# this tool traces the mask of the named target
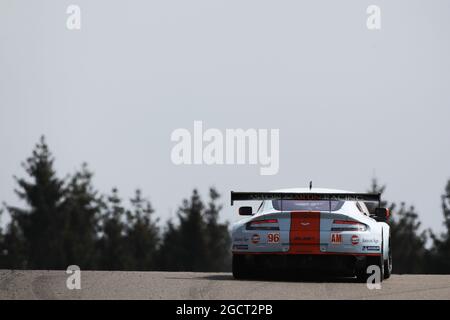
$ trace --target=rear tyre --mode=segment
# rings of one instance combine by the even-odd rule
[[[373,275],[373,271],[368,273],[368,267],[374,265],[379,268],[380,272],[380,282],[382,282],[385,276],[384,275],[384,264],[383,255],[379,256],[373,257],[367,257],[366,259],[366,263],[360,268],[356,271],[356,275],[358,282],[365,283],[366,283],[369,277]]]
[[[388,279],[391,275],[392,271],[392,265],[393,267],[392,260],[392,253],[391,248],[390,239],[389,237],[388,251],[389,249],[388,258],[388,259],[384,261],[384,279]]]
[[[250,271],[249,264],[247,260],[245,255],[237,254],[233,254],[232,257],[232,273],[234,278],[237,279],[246,279],[250,277]]]

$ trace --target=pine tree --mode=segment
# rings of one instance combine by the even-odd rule
[[[33,151],[32,156],[22,165],[32,181],[23,178],[15,178],[19,188],[14,191],[27,205],[24,209],[12,206],[6,206],[12,220],[6,238],[6,248],[11,261],[17,268],[24,267],[35,269],[59,269],[67,267],[65,259],[64,249],[62,245],[62,227],[64,223],[64,215],[62,209],[62,204],[64,196],[64,181],[57,178],[53,165],[54,161],[43,136]],[[26,260],[20,261],[19,256],[26,257]]]
[[[208,253],[207,266],[209,271],[229,271],[231,262],[230,249],[231,241],[227,223],[222,224],[218,222],[218,218],[219,214],[222,209],[222,205],[217,205],[217,201],[220,196],[214,188],[210,188],[209,194],[210,198],[207,209],[205,210],[206,228],[206,234],[208,242],[208,247],[207,245]]]
[[[184,255],[184,248],[180,244],[182,244],[180,234],[178,229],[171,220],[168,220],[164,231],[162,237],[160,246],[157,255],[157,269],[161,270],[174,271],[180,271],[185,270],[183,262],[178,258]]]
[[[67,186],[66,196],[62,207],[66,217],[64,220],[63,233],[63,246],[67,261],[66,265],[76,264],[82,269],[96,269],[98,262],[98,256],[96,250],[96,244],[98,240],[98,222],[102,204],[102,200],[92,185],[92,174],[88,169],[87,165],[83,164],[81,170],[77,172],[70,180]]]
[[[431,232],[431,237],[433,241],[433,246],[428,259],[431,273],[448,274],[450,273],[450,179],[446,186],[445,191],[441,198],[443,217],[444,215],[444,222],[445,232],[438,236]]]
[[[28,260],[26,255],[25,246],[26,242],[25,241],[18,225],[17,221],[11,221],[8,225],[4,235],[3,236],[3,242],[1,247],[0,262],[0,269],[23,269],[27,268],[27,262]]]
[[[6,264],[6,253],[7,253],[4,240],[4,234],[2,226],[2,221],[3,209],[0,209],[0,268]]]
[[[126,249],[125,240],[126,225],[124,221],[125,215],[125,209],[119,196],[117,188],[113,188],[112,193],[107,199],[106,203],[104,203],[100,220],[100,231],[101,237],[98,243],[98,248],[100,257],[99,262],[99,268],[105,270],[126,270],[126,267],[131,264],[130,260],[131,260],[130,256]]]
[[[180,223],[179,227],[181,252],[180,258],[180,264],[185,271],[205,271],[207,268],[207,239],[205,233],[205,223],[203,219],[202,212],[204,208],[204,205],[196,189],[194,190],[190,200],[184,200],[182,205],[179,209],[178,216]]]
[[[222,207],[216,204],[219,196],[216,190],[212,188],[210,191],[210,200],[207,207],[205,207],[196,189],[189,200],[184,200],[182,205],[178,211],[178,218],[179,222],[176,226],[172,221],[168,221],[165,231],[163,235],[162,242],[159,252],[159,267],[164,270],[179,271],[224,271],[229,270],[230,264],[230,240],[227,223],[218,223],[218,216]]]
[[[194,190],[190,200],[184,199],[182,204],[177,213],[179,223],[176,227],[170,220],[168,223],[163,238],[163,242],[161,246],[160,253],[161,268],[166,270],[191,271],[204,271],[208,270],[208,254],[206,230],[206,226],[203,216],[204,205],[201,200],[197,190]]]
[[[391,212],[391,218],[388,222],[391,228],[391,247],[393,258],[393,273],[419,273],[424,271],[424,266],[423,261],[425,260],[426,252],[425,246],[426,240],[426,231],[419,233],[420,225],[417,214],[413,206],[407,207],[403,202],[398,210],[396,210],[397,205],[393,203],[389,204],[386,200],[380,203],[380,207],[388,207]],[[373,179],[369,192],[384,194],[386,186],[379,186],[377,180]],[[376,207],[372,205],[372,210]]]
[[[393,273],[405,273],[409,274],[414,273],[423,273],[425,270],[425,259],[427,252],[425,246],[427,240],[426,235],[426,231],[419,232],[421,224],[416,213],[414,206],[407,207],[404,203],[401,203],[400,209],[395,212],[394,219],[391,224],[391,241],[393,256]]]
[[[155,270],[157,267],[157,251],[159,240],[159,229],[156,224],[158,220],[153,221],[151,217],[154,211],[149,201],[142,198],[141,191],[136,189],[135,196],[132,200],[131,198],[132,209],[127,211],[127,232],[125,242],[128,254],[130,255],[130,265],[127,267],[132,270]]]

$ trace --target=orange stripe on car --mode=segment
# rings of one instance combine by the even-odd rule
[[[320,212],[312,211],[293,211],[291,214],[291,223],[289,237],[289,254],[315,254],[320,253]]]

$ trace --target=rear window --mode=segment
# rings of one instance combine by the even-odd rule
[[[272,204],[274,209],[280,211],[336,211],[340,209],[343,205],[345,201],[320,201],[298,200],[272,200]]]

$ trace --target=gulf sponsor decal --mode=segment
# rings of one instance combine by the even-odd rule
[[[252,243],[255,244],[259,243],[260,239],[260,236],[258,234],[254,234],[251,239]]]
[[[356,245],[358,244],[360,240],[359,241],[359,236],[357,235],[352,235],[351,240],[352,245]]]
[[[331,244],[342,244],[342,234],[338,233],[332,233],[331,236]]]

